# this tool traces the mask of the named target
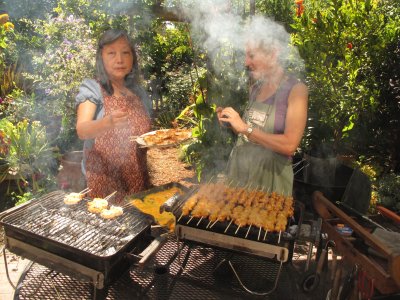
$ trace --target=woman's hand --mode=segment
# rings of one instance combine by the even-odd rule
[[[77,115],[77,122],[76,127],[77,133],[80,139],[85,140],[89,139],[93,139],[101,135],[107,131],[114,128],[128,128],[128,114],[126,109],[119,109],[112,112],[101,119],[95,120],[95,113],[97,108],[96,104],[89,101],[85,101],[78,106]]]
[[[237,112],[231,107],[222,108],[218,107],[216,111],[217,111],[218,120],[225,123],[229,123],[234,132],[239,133],[245,133],[247,130],[248,125],[243,121],[238,112]]]
[[[126,110],[124,109],[119,109],[114,111],[109,114],[110,121],[113,128],[124,128],[128,126],[128,114]]]

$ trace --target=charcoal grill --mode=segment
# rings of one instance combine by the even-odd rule
[[[295,211],[294,218],[290,218],[287,226],[285,232],[266,232],[259,228],[252,226],[246,226],[240,227],[228,221],[216,222],[211,227],[208,218],[199,218],[188,215],[182,216],[182,208],[184,204],[193,194],[197,192],[198,188],[195,189],[181,197],[176,199],[174,204],[170,205],[170,209],[176,217],[177,221],[175,231],[178,243],[182,240],[197,243],[201,245],[210,246],[254,256],[272,259],[277,261],[281,264],[276,275],[275,284],[272,289],[266,292],[255,292],[245,286],[242,282],[240,276],[230,261],[228,260],[220,263],[227,263],[244,289],[250,293],[257,295],[266,295],[271,293],[276,288],[282,266],[282,264],[290,259],[293,253],[294,240],[297,238],[299,230],[290,233],[292,226],[299,228],[302,222],[304,210],[303,205],[295,200]]]
[[[5,246],[9,251],[39,263],[51,269],[68,275],[80,280],[92,282],[95,290],[102,289],[117,279],[134,262],[142,265],[152,253],[151,248],[155,251],[162,239],[159,237],[155,239],[151,237],[151,224],[155,221],[152,217],[143,214],[134,207],[125,207],[123,215],[111,220],[106,220],[87,211],[86,203],[88,199],[84,199],[76,205],[68,206],[64,204],[63,200],[66,194],[62,191],[55,191],[5,215],[0,222],[4,226],[5,238]]]

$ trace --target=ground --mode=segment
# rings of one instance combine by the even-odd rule
[[[150,177],[151,182],[154,186],[158,186],[172,182],[178,182],[184,184],[185,186],[190,185],[195,181],[195,172],[191,166],[183,162],[179,159],[179,148],[153,148],[149,149],[147,154]]]

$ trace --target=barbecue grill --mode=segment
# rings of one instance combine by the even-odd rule
[[[281,232],[267,232],[260,228],[249,225],[241,227],[231,222],[225,221],[212,222],[207,218],[194,217],[193,215],[182,215],[182,208],[191,196],[198,191],[197,187],[190,192],[181,197],[176,198],[175,203],[168,205],[168,210],[172,211],[177,219],[175,231],[178,243],[182,240],[196,243],[206,246],[211,246],[244,254],[276,260],[280,264],[278,272],[276,274],[275,283],[271,290],[264,292],[255,292],[248,288],[243,284],[239,274],[229,260],[222,262],[228,264],[245,290],[252,294],[259,295],[265,295],[269,294],[276,288],[282,266],[282,264],[290,259],[293,253],[294,241],[297,238],[299,230],[297,230],[301,225],[303,217],[304,208],[302,204],[295,201],[294,217],[289,219],[285,231]]]
[[[64,191],[56,191],[46,195],[23,207],[19,208],[4,216],[0,222],[4,226],[5,238],[5,244],[9,251],[39,263],[51,269],[68,275],[80,280],[92,282],[94,289],[94,298],[97,292],[114,281],[134,262],[142,265],[161,243],[162,237],[155,238],[151,237],[151,224],[155,221],[152,217],[142,213],[132,206],[125,207],[123,215],[111,220],[103,219],[99,216],[88,212],[86,205],[88,199],[84,199],[78,204],[69,206],[64,204],[63,200],[66,195]]]

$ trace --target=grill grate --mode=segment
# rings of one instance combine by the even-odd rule
[[[11,214],[3,219],[2,223],[11,226],[15,229],[26,233],[30,233],[46,239],[52,242],[59,243],[97,256],[106,257],[116,253],[146,228],[150,223],[149,217],[144,215],[133,207],[124,208],[124,214],[117,218],[109,220],[106,220],[97,215],[88,212],[86,205],[88,199],[83,199],[80,203],[71,206],[65,205],[63,201],[65,194],[63,191],[55,191],[37,200],[33,204]]]

